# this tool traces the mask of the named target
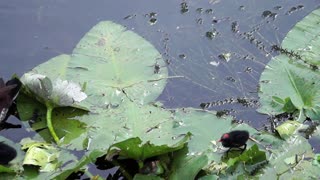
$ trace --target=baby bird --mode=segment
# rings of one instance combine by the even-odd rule
[[[249,132],[247,131],[237,130],[227,133],[223,134],[220,140],[218,141],[222,143],[223,147],[225,147],[230,148],[227,150],[227,154],[228,156],[228,152],[233,148],[237,148],[241,150],[241,154],[246,148],[246,142],[248,141],[249,137]],[[242,146],[244,146],[244,148],[239,148]]]
[[[0,142],[0,164],[2,165],[6,165],[12,160],[16,157],[17,153],[15,149],[6,144],[5,144],[2,142]]]
[[[8,112],[13,102],[17,96],[22,85],[22,84],[19,79],[15,78],[14,78],[10,80],[5,83],[4,82],[2,78],[0,78],[0,123],[6,119],[9,115],[7,115]]]

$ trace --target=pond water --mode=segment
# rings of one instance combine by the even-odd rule
[[[320,5],[319,0],[287,0],[283,1],[273,0],[258,1],[252,0],[211,0],[205,1],[157,0],[119,0],[115,1],[107,0],[88,1],[84,0],[49,0],[45,1],[31,0],[27,1],[9,0],[1,0],[0,5],[0,56],[1,62],[0,71],[3,78],[8,79],[16,72],[19,76],[51,58],[63,53],[69,54],[84,34],[100,21],[110,20],[123,25],[142,36],[156,47],[166,61],[170,76],[183,76],[183,78],[175,78],[168,80],[167,86],[158,100],[163,103],[166,108],[193,107],[199,108],[201,103],[207,104],[209,110],[225,110],[234,116],[236,120],[246,122],[257,128],[268,122],[268,116],[260,114],[255,111],[258,106],[258,84],[260,75],[271,58],[275,53],[271,51],[271,46],[281,44],[282,40],[290,29],[305,16]],[[30,133],[22,129],[11,129],[0,132],[3,135],[15,141],[19,141]],[[18,124],[18,120],[12,117],[7,121]]]

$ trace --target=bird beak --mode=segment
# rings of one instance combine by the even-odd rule
[[[216,142],[221,142],[223,140],[220,139]]]

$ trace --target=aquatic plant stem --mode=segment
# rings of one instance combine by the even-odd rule
[[[50,133],[57,144],[59,143],[59,139],[56,133],[55,132],[55,131],[52,124],[52,112],[54,108],[55,107],[50,106],[52,105],[47,105],[47,113],[46,115],[47,125]]]
[[[121,172],[126,179],[131,180],[133,179],[131,175],[123,168],[125,167],[122,167],[120,163],[115,159],[111,161],[110,161],[114,166],[118,166]]]

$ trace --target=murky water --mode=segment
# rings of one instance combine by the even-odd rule
[[[275,53],[270,53],[272,44],[279,45],[286,34],[296,23],[313,10],[319,7],[320,0],[287,0],[283,1],[273,0],[258,1],[252,0],[211,0],[207,1],[157,0],[119,0],[115,1],[107,0],[88,1],[84,0],[51,0],[45,1],[31,0],[27,1],[9,0],[0,0],[0,55],[1,63],[0,68],[1,76],[7,80],[14,73],[21,75],[41,63],[61,53],[69,54],[81,38],[89,29],[102,20],[110,20],[126,26],[151,42],[162,54],[172,75],[184,76],[184,78],[170,79],[163,93],[158,99],[168,108],[191,107],[200,107],[201,103],[207,104],[209,110],[224,110],[234,116],[236,120],[244,121],[258,128],[267,121],[267,116],[256,113],[258,96],[257,95],[259,77],[265,66]],[[25,130],[18,129],[10,129],[0,132],[0,134],[17,141],[28,134]],[[9,122],[18,123],[17,119],[11,118]]]

